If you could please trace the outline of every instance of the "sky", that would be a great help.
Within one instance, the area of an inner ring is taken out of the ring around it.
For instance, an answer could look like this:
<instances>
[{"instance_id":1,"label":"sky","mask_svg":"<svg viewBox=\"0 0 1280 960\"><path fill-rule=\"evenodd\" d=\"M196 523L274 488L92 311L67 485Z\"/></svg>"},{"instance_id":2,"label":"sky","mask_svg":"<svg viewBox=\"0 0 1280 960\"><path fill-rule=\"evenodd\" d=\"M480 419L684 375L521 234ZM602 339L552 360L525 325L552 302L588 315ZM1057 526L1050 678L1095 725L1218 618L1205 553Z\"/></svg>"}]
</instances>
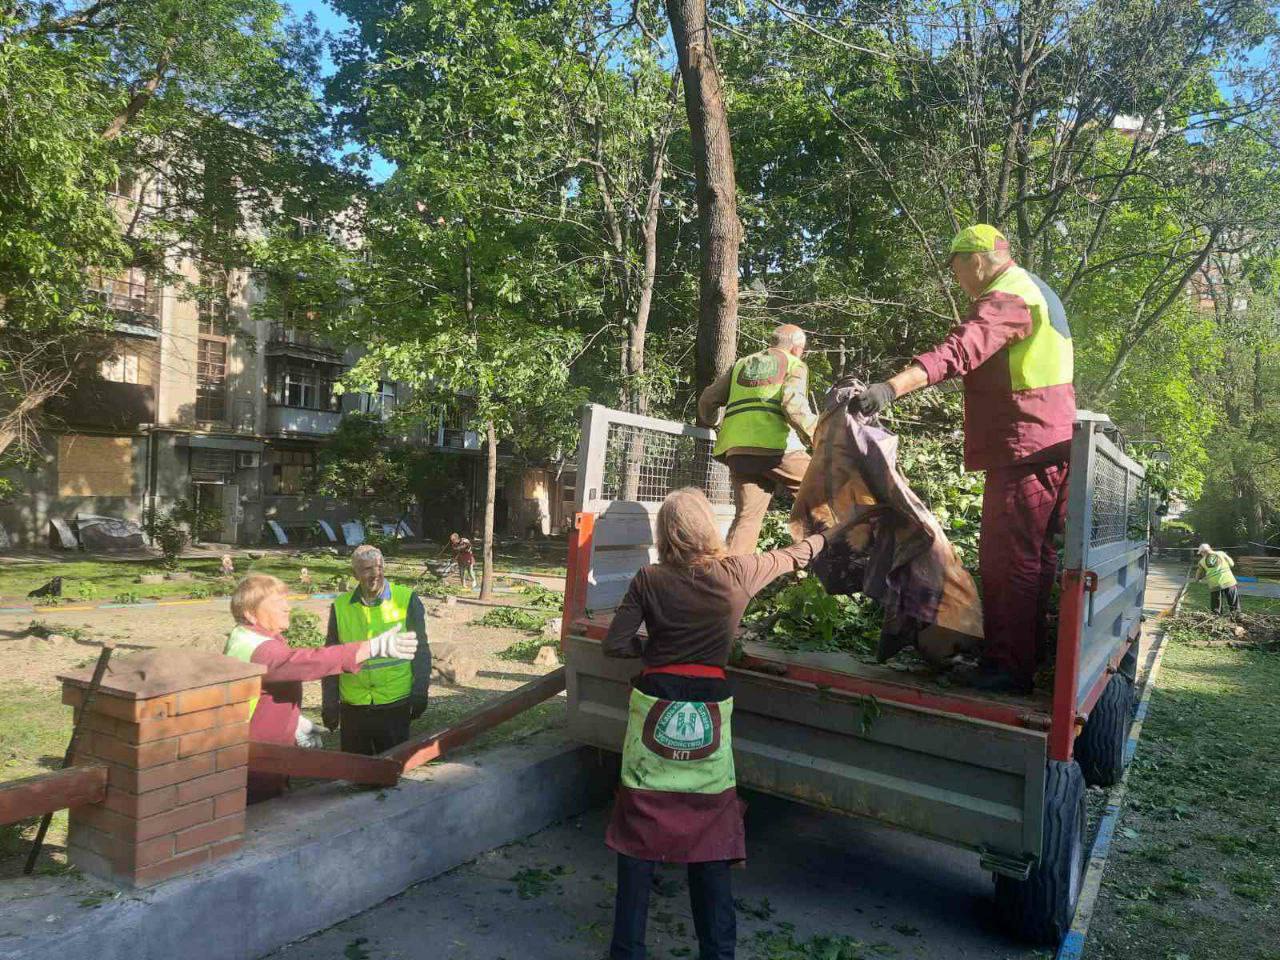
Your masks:
<instances>
[{"instance_id":1,"label":"sky","mask_svg":"<svg viewBox=\"0 0 1280 960\"><path fill-rule=\"evenodd\" d=\"M350 21L333 10L325 0L285 0L288 7L300 17L313 13L320 28L331 33L338 33L350 25ZM369 174L375 182L381 182L387 179L394 170L394 164L375 154ZM323 75L327 76L334 70L327 49L324 56Z\"/></svg>"}]
</instances>

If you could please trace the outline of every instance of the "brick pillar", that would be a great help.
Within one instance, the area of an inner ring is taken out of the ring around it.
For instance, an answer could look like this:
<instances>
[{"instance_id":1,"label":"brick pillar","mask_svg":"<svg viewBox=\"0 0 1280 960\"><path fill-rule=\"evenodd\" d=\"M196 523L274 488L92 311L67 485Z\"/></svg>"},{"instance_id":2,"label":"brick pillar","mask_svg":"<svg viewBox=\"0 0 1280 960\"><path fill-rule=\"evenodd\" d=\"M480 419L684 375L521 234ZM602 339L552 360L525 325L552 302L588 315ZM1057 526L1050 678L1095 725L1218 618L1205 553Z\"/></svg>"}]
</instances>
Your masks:
<instances>
[{"instance_id":1,"label":"brick pillar","mask_svg":"<svg viewBox=\"0 0 1280 960\"><path fill-rule=\"evenodd\" d=\"M249 735L250 700L259 695L263 667L213 653L184 650L159 650L113 659L81 725L75 761L104 763L110 770L105 802L71 809L68 852L71 863L92 874L142 888L188 872L239 849L243 839ZM63 702L75 708L79 720L92 669L63 675Z\"/></svg>"}]
</instances>

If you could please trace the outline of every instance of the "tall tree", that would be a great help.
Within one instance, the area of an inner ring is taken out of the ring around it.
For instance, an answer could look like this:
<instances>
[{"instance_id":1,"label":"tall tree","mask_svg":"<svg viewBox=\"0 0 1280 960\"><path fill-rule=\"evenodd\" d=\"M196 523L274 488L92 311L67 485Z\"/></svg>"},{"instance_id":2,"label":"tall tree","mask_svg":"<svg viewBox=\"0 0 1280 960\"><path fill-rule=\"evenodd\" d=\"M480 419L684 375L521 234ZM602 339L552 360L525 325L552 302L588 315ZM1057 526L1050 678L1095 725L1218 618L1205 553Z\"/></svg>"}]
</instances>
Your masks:
<instances>
[{"instance_id":1,"label":"tall tree","mask_svg":"<svg viewBox=\"0 0 1280 960\"><path fill-rule=\"evenodd\" d=\"M702 390L734 362L737 347L739 251L743 230L737 214L737 197L731 139L722 81L714 50L705 0L667 0L667 11L684 85L686 110L691 138L698 210L701 265L699 284L699 317L695 371L695 389Z\"/></svg>"},{"instance_id":2,"label":"tall tree","mask_svg":"<svg viewBox=\"0 0 1280 960\"><path fill-rule=\"evenodd\" d=\"M69 382L94 338L111 329L112 315L85 295L90 273L112 274L144 254L160 272L177 256L232 260L244 251L240 227L278 209L279 198L306 190L295 159L317 159L324 148L322 112L310 88L318 52L314 27L290 21L280 0L78 0L64 3L6 5L0 12L0 322L0 453L30 433L42 404ZM121 208L109 198L109 187L123 172L136 179L163 181L162 202L146 210Z\"/></svg>"}]
</instances>

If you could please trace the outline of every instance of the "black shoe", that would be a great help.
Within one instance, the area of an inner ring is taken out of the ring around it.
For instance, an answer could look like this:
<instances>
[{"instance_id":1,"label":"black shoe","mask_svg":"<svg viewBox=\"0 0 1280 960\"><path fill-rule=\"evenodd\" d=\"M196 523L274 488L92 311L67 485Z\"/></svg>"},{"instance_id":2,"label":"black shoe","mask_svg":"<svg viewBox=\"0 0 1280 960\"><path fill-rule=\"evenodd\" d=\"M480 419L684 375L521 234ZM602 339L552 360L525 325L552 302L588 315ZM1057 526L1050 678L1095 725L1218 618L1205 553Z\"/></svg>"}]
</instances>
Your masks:
<instances>
[{"instance_id":1,"label":"black shoe","mask_svg":"<svg viewBox=\"0 0 1280 960\"><path fill-rule=\"evenodd\" d=\"M989 663L983 663L974 670L954 673L954 677L957 682L982 692L1022 695L1029 695L1034 691L1033 681L1020 679L1008 671Z\"/></svg>"}]
</instances>

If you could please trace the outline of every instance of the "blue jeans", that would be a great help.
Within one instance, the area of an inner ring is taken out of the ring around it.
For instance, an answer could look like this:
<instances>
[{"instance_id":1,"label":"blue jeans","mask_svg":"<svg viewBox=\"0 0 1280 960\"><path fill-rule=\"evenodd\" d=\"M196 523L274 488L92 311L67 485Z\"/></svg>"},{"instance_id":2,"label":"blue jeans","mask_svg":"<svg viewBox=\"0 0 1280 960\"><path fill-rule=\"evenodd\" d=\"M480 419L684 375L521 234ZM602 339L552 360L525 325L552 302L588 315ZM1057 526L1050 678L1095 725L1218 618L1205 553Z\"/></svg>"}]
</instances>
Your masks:
<instances>
[{"instance_id":1,"label":"blue jeans","mask_svg":"<svg viewBox=\"0 0 1280 960\"><path fill-rule=\"evenodd\" d=\"M730 860L687 864L692 914L699 945L699 960L734 960L736 940L736 918L730 883ZM649 902L656 861L641 860L619 854L618 858L614 929L609 954L610 960L646 960L645 937Z\"/></svg>"}]
</instances>

